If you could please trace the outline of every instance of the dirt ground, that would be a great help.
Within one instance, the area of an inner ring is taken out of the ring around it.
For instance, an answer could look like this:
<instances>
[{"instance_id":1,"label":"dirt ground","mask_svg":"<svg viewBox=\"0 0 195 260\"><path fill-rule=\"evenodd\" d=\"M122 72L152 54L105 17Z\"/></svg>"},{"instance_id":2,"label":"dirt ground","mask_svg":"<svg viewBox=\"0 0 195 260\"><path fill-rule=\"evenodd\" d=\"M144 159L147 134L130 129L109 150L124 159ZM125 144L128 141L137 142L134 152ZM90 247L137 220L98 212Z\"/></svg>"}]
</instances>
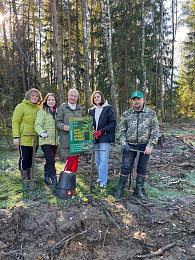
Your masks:
<instances>
[{"instance_id":1,"label":"dirt ground","mask_svg":"<svg viewBox=\"0 0 195 260\"><path fill-rule=\"evenodd\" d=\"M71 203L64 207L45 205L40 205L35 203L27 209L20 207L13 208L12 210L0 210L0 259L6 260L17 259L33 260L38 259L59 260L64 259L68 260L77 259L119 260L143 259L190 260L195 260L195 194L172 200L161 207L155 205L153 201L149 199L143 202L133 196L130 200L125 197L116 201L111 201L94 200L90 203L82 201ZM185 172L194 172L195 161L194 150L192 144L185 144L186 140L195 141L194 135L186 136L185 134L179 137L167 136L162 134L161 140L155 148L148 165L148 175L152 172L157 171L163 177L152 181L147 180L148 184L154 187L158 187L166 179L168 193L170 189L181 188L179 184L185 182ZM121 154L111 150L109 168L109 179L116 178L119 174L121 163ZM183 152L179 154L174 152L178 146L183 147ZM80 167L84 167L87 161L80 157ZM183 129L181 125L172 125L172 129ZM162 132L167 128L166 124L160 126ZM195 125L191 125L191 129L195 129Z\"/></svg>"}]
</instances>

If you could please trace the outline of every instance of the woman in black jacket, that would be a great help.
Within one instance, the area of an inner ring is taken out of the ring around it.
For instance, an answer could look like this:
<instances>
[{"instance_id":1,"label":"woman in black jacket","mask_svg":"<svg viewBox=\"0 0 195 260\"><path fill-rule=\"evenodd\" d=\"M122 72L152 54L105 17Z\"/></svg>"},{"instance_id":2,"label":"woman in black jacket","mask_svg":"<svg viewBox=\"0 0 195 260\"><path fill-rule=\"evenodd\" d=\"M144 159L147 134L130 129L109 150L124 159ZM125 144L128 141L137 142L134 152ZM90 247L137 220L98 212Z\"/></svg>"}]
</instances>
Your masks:
<instances>
[{"instance_id":1,"label":"woman in black jacket","mask_svg":"<svg viewBox=\"0 0 195 260\"><path fill-rule=\"evenodd\" d=\"M109 151L110 147L110 143L116 142L115 141L115 133L116 121L113 109L112 108L105 99L101 91L95 91L92 95L91 100L94 105L94 107L93 108L89 110L89 115L93 117L94 137L95 149L106 150L106 152L104 151L96 151L95 153L95 157L98 173L98 178L97 182L100 182L100 188L105 188L107 183L108 165Z\"/></svg>"}]
</instances>

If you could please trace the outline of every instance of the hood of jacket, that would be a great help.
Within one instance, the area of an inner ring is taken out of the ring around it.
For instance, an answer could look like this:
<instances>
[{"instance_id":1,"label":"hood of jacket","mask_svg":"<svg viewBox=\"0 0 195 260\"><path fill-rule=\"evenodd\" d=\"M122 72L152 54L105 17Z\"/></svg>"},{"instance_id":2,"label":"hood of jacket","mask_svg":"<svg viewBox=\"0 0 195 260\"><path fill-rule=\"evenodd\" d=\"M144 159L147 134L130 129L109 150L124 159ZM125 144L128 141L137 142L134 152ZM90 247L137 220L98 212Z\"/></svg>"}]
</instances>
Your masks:
<instances>
[{"instance_id":1,"label":"hood of jacket","mask_svg":"<svg viewBox=\"0 0 195 260\"><path fill-rule=\"evenodd\" d=\"M37 103L35 104L30 101L31 100L23 99L22 103L25 104L29 105L33 107L37 107L38 109L39 105Z\"/></svg>"}]
</instances>

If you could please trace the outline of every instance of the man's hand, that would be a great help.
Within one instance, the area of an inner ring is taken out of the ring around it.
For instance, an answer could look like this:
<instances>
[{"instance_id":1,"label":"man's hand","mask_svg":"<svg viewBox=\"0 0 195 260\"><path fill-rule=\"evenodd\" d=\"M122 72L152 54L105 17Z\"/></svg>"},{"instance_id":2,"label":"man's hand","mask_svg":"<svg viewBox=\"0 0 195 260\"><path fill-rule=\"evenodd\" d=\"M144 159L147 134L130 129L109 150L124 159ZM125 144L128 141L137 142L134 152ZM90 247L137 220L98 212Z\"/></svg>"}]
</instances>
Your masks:
<instances>
[{"instance_id":1,"label":"man's hand","mask_svg":"<svg viewBox=\"0 0 195 260\"><path fill-rule=\"evenodd\" d=\"M39 135L43 138L47 138L48 137L47 133L44 132Z\"/></svg>"},{"instance_id":2,"label":"man's hand","mask_svg":"<svg viewBox=\"0 0 195 260\"><path fill-rule=\"evenodd\" d=\"M144 153L144 154L149 155L151 154L152 150L152 148L146 146Z\"/></svg>"},{"instance_id":3,"label":"man's hand","mask_svg":"<svg viewBox=\"0 0 195 260\"><path fill-rule=\"evenodd\" d=\"M69 131L70 129L69 125L64 125L64 131Z\"/></svg>"},{"instance_id":4,"label":"man's hand","mask_svg":"<svg viewBox=\"0 0 195 260\"><path fill-rule=\"evenodd\" d=\"M15 138L13 141L14 145L17 147L19 147L19 138Z\"/></svg>"},{"instance_id":5,"label":"man's hand","mask_svg":"<svg viewBox=\"0 0 195 260\"><path fill-rule=\"evenodd\" d=\"M123 145L122 150L126 152L130 152L130 147L127 143L126 145Z\"/></svg>"}]
</instances>

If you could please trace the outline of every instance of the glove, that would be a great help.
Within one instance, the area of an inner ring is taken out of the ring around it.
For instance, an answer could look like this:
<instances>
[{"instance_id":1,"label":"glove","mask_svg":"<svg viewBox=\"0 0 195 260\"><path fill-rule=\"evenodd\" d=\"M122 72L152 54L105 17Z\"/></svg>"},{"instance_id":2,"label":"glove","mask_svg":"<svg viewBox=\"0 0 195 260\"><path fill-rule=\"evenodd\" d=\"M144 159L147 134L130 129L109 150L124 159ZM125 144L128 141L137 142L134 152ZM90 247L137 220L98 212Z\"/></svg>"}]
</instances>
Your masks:
<instances>
[{"instance_id":1,"label":"glove","mask_svg":"<svg viewBox=\"0 0 195 260\"><path fill-rule=\"evenodd\" d=\"M19 147L19 141L20 139L19 138L15 138L13 142L16 147Z\"/></svg>"},{"instance_id":2,"label":"glove","mask_svg":"<svg viewBox=\"0 0 195 260\"><path fill-rule=\"evenodd\" d=\"M127 143L126 145L123 145L122 150L126 152L130 152L130 147Z\"/></svg>"},{"instance_id":3,"label":"glove","mask_svg":"<svg viewBox=\"0 0 195 260\"><path fill-rule=\"evenodd\" d=\"M48 137L47 133L42 133L39 135L43 138L47 138Z\"/></svg>"},{"instance_id":4,"label":"glove","mask_svg":"<svg viewBox=\"0 0 195 260\"><path fill-rule=\"evenodd\" d=\"M98 136L99 138L102 134L101 130L100 130L96 132L95 131L94 138L94 139L98 139Z\"/></svg>"}]
</instances>

